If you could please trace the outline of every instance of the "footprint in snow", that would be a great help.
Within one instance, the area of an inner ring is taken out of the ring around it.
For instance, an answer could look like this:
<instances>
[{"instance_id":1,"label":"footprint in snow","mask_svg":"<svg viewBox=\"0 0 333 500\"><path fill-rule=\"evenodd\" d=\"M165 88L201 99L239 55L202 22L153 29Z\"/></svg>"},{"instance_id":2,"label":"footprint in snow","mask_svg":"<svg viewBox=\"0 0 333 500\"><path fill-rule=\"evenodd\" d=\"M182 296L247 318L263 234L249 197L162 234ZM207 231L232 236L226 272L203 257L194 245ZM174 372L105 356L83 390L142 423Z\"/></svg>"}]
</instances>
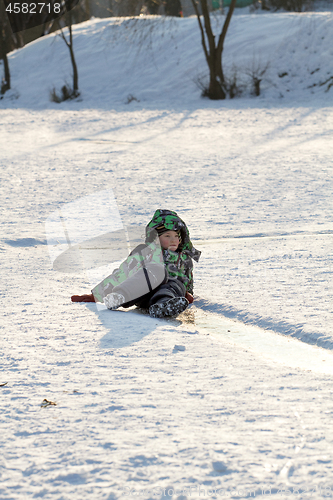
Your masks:
<instances>
[{"instance_id":1,"label":"footprint in snow","mask_svg":"<svg viewBox=\"0 0 333 500\"><path fill-rule=\"evenodd\" d=\"M220 461L214 461L216 462L212 462L212 464L214 471L219 473L220 474L225 474L229 472L228 469L227 465L224 462Z\"/></svg>"},{"instance_id":2,"label":"footprint in snow","mask_svg":"<svg viewBox=\"0 0 333 500\"><path fill-rule=\"evenodd\" d=\"M174 348L173 352L184 351L185 351L185 346L181 345L175 345Z\"/></svg>"}]
</instances>

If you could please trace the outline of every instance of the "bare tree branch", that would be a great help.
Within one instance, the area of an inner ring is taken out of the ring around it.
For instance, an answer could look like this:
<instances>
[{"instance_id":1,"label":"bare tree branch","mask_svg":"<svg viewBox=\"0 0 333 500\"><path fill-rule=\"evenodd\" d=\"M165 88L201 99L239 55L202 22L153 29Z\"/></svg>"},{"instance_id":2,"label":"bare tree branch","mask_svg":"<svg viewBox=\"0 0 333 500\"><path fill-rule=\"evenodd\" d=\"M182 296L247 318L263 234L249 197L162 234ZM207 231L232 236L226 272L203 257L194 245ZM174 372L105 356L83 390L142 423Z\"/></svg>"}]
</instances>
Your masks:
<instances>
[{"instance_id":1,"label":"bare tree branch","mask_svg":"<svg viewBox=\"0 0 333 500\"><path fill-rule=\"evenodd\" d=\"M231 1L227 16L224 23L219 39L217 48L222 54L224 42L227 32L230 22L231 18L235 8L236 2L236 0L231 0Z\"/></svg>"},{"instance_id":2,"label":"bare tree branch","mask_svg":"<svg viewBox=\"0 0 333 500\"><path fill-rule=\"evenodd\" d=\"M205 29L207 36L210 49L210 56L212 56L215 50L215 37L212 30L211 26L209 10L207 2L207 0L201 0L202 9L204 20L205 25Z\"/></svg>"},{"instance_id":3,"label":"bare tree branch","mask_svg":"<svg viewBox=\"0 0 333 500\"><path fill-rule=\"evenodd\" d=\"M196 0L192 0L192 3L195 10L199 25L199 26L201 33L201 37L203 49L206 57L207 62L209 65L209 59L210 61L209 54L207 48L204 31L203 27L201 22L200 15Z\"/></svg>"}]
</instances>

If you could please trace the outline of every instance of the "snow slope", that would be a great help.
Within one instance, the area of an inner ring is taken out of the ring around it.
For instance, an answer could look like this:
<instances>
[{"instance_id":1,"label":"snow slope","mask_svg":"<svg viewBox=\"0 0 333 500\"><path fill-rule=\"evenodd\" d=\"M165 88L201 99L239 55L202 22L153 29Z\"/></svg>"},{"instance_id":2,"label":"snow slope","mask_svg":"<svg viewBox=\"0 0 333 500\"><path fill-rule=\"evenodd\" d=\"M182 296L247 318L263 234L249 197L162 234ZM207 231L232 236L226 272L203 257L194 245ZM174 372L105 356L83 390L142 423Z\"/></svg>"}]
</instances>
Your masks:
<instances>
[{"instance_id":1,"label":"snow slope","mask_svg":"<svg viewBox=\"0 0 333 500\"><path fill-rule=\"evenodd\" d=\"M128 20L114 18L90 21L74 27L74 46L79 72L79 84L82 94L82 103L73 105L77 109L89 107L105 109L126 102L128 95L132 95L146 106L163 106L170 107L170 103L185 105L198 103L198 89L194 82L199 78L207 79L208 72L200 40L200 35L196 18L176 19L150 17ZM320 98L322 102L332 101L332 92L326 93L329 83L323 85L332 75L333 36L332 32L333 12L259 14L242 14L243 9L238 9L238 15L233 16L226 40L223 57L226 77L232 79L236 70L239 86L247 85L246 95L252 90L249 72L263 69L268 65L262 84L262 99L286 101ZM71 67L68 49L61 38L54 33L12 53L10 60L12 76L12 102L8 102L7 95L5 106L41 109L58 107L49 103L49 93L54 86L58 91L65 82L71 83ZM224 17L216 15L212 21L215 32L219 33Z\"/></svg>"},{"instance_id":2,"label":"snow slope","mask_svg":"<svg viewBox=\"0 0 333 500\"><path fill-rule=\"evenodd\" d=\"M0 497L6 499L119 499L135 497L163 499L277 497L323 498L332 496L332 304L332 90L313 85L332 73L332 13L322 13L234 16L224 59L231 68L233 58L253 60L254 43L246 43L247 35L259 44L262 61L272 61L261 97L221 102L203 101L191 79L205 70L195 19L182 19L169 26L154 20L156 33L165 32L153 45L133 52L125 65L124 54L130 52L133 33L117 20L95 20L75 28L82 100L58 105L48 102L48 89L61 86L70 73L64 42L50 35L10 55L14 90L0 101L0 182L1 349L1 412ZM45 223L50 214L67 203L106 189L113 190L124 226L143 228L157 207L174 208L186 221L202 257L195 269L196 303L177 321L164 322L131 312L99 310L92 304L71 304L70 295L89 291L91 284L86 273L59 273L53 269L46 244ZM141 100L125 104L129 92ZM40 407L45 398L57 405ZM296 63L300 65L298 75L291 78ZM304 367L305 351L310 363Z\"/></svg>"}]
</instances>

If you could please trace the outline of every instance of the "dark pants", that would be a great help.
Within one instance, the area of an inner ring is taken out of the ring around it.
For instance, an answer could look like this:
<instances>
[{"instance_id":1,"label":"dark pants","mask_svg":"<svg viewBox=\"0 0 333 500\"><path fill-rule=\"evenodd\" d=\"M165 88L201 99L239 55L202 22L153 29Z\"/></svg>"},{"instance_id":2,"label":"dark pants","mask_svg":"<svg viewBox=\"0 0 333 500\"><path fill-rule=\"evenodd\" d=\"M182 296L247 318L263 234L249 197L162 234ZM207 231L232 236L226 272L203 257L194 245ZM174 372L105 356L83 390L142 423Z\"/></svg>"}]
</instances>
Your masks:
<instances>
[{"instance_id":1,"label":"dark pants","mask_svg":"<svg viewBox=\"0 0 333 500\"><path fill-rule=\"evenodd\" d=\"M168 276L165 267L157 264L149 264L146 268L145 272L141 271L132 276L116 287L111 291L122 294L125 298L125 302L121 307L130 307L134 305L143 308L148 308L152 305L158 303L162 303L176 297L185 297L186 291L184 284L180 280Z\"/></svg>"}]
</instances>

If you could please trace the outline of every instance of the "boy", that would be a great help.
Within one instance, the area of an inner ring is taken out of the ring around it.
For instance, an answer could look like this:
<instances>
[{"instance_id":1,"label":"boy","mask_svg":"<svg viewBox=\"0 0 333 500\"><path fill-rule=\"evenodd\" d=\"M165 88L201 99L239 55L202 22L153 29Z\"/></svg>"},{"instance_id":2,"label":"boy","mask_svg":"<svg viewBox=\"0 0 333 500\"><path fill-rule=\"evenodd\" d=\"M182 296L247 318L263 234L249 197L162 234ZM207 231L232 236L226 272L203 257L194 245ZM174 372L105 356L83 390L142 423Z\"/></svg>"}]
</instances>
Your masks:
<instances>
[{"instance_id":1,"label":"boy","mask_svg":"<svg viewBox=\"0 0 333 500\"><path fill-rule=\"evenodd\" d=\"M136 306L148 309L151 316L159 318L176 316L186 309L189 303L193 302L193 264L192 259L198 262L201 253L193 247L186 224L176 213L168 210L157 210L146 228L146 236L145 243L136 247L125 261L115 271L92 290L92 295L78 296L73 296L71 301L97 301L104 302L107 307L112 310L122 307Z\"/></svg>"}]
</instances>

